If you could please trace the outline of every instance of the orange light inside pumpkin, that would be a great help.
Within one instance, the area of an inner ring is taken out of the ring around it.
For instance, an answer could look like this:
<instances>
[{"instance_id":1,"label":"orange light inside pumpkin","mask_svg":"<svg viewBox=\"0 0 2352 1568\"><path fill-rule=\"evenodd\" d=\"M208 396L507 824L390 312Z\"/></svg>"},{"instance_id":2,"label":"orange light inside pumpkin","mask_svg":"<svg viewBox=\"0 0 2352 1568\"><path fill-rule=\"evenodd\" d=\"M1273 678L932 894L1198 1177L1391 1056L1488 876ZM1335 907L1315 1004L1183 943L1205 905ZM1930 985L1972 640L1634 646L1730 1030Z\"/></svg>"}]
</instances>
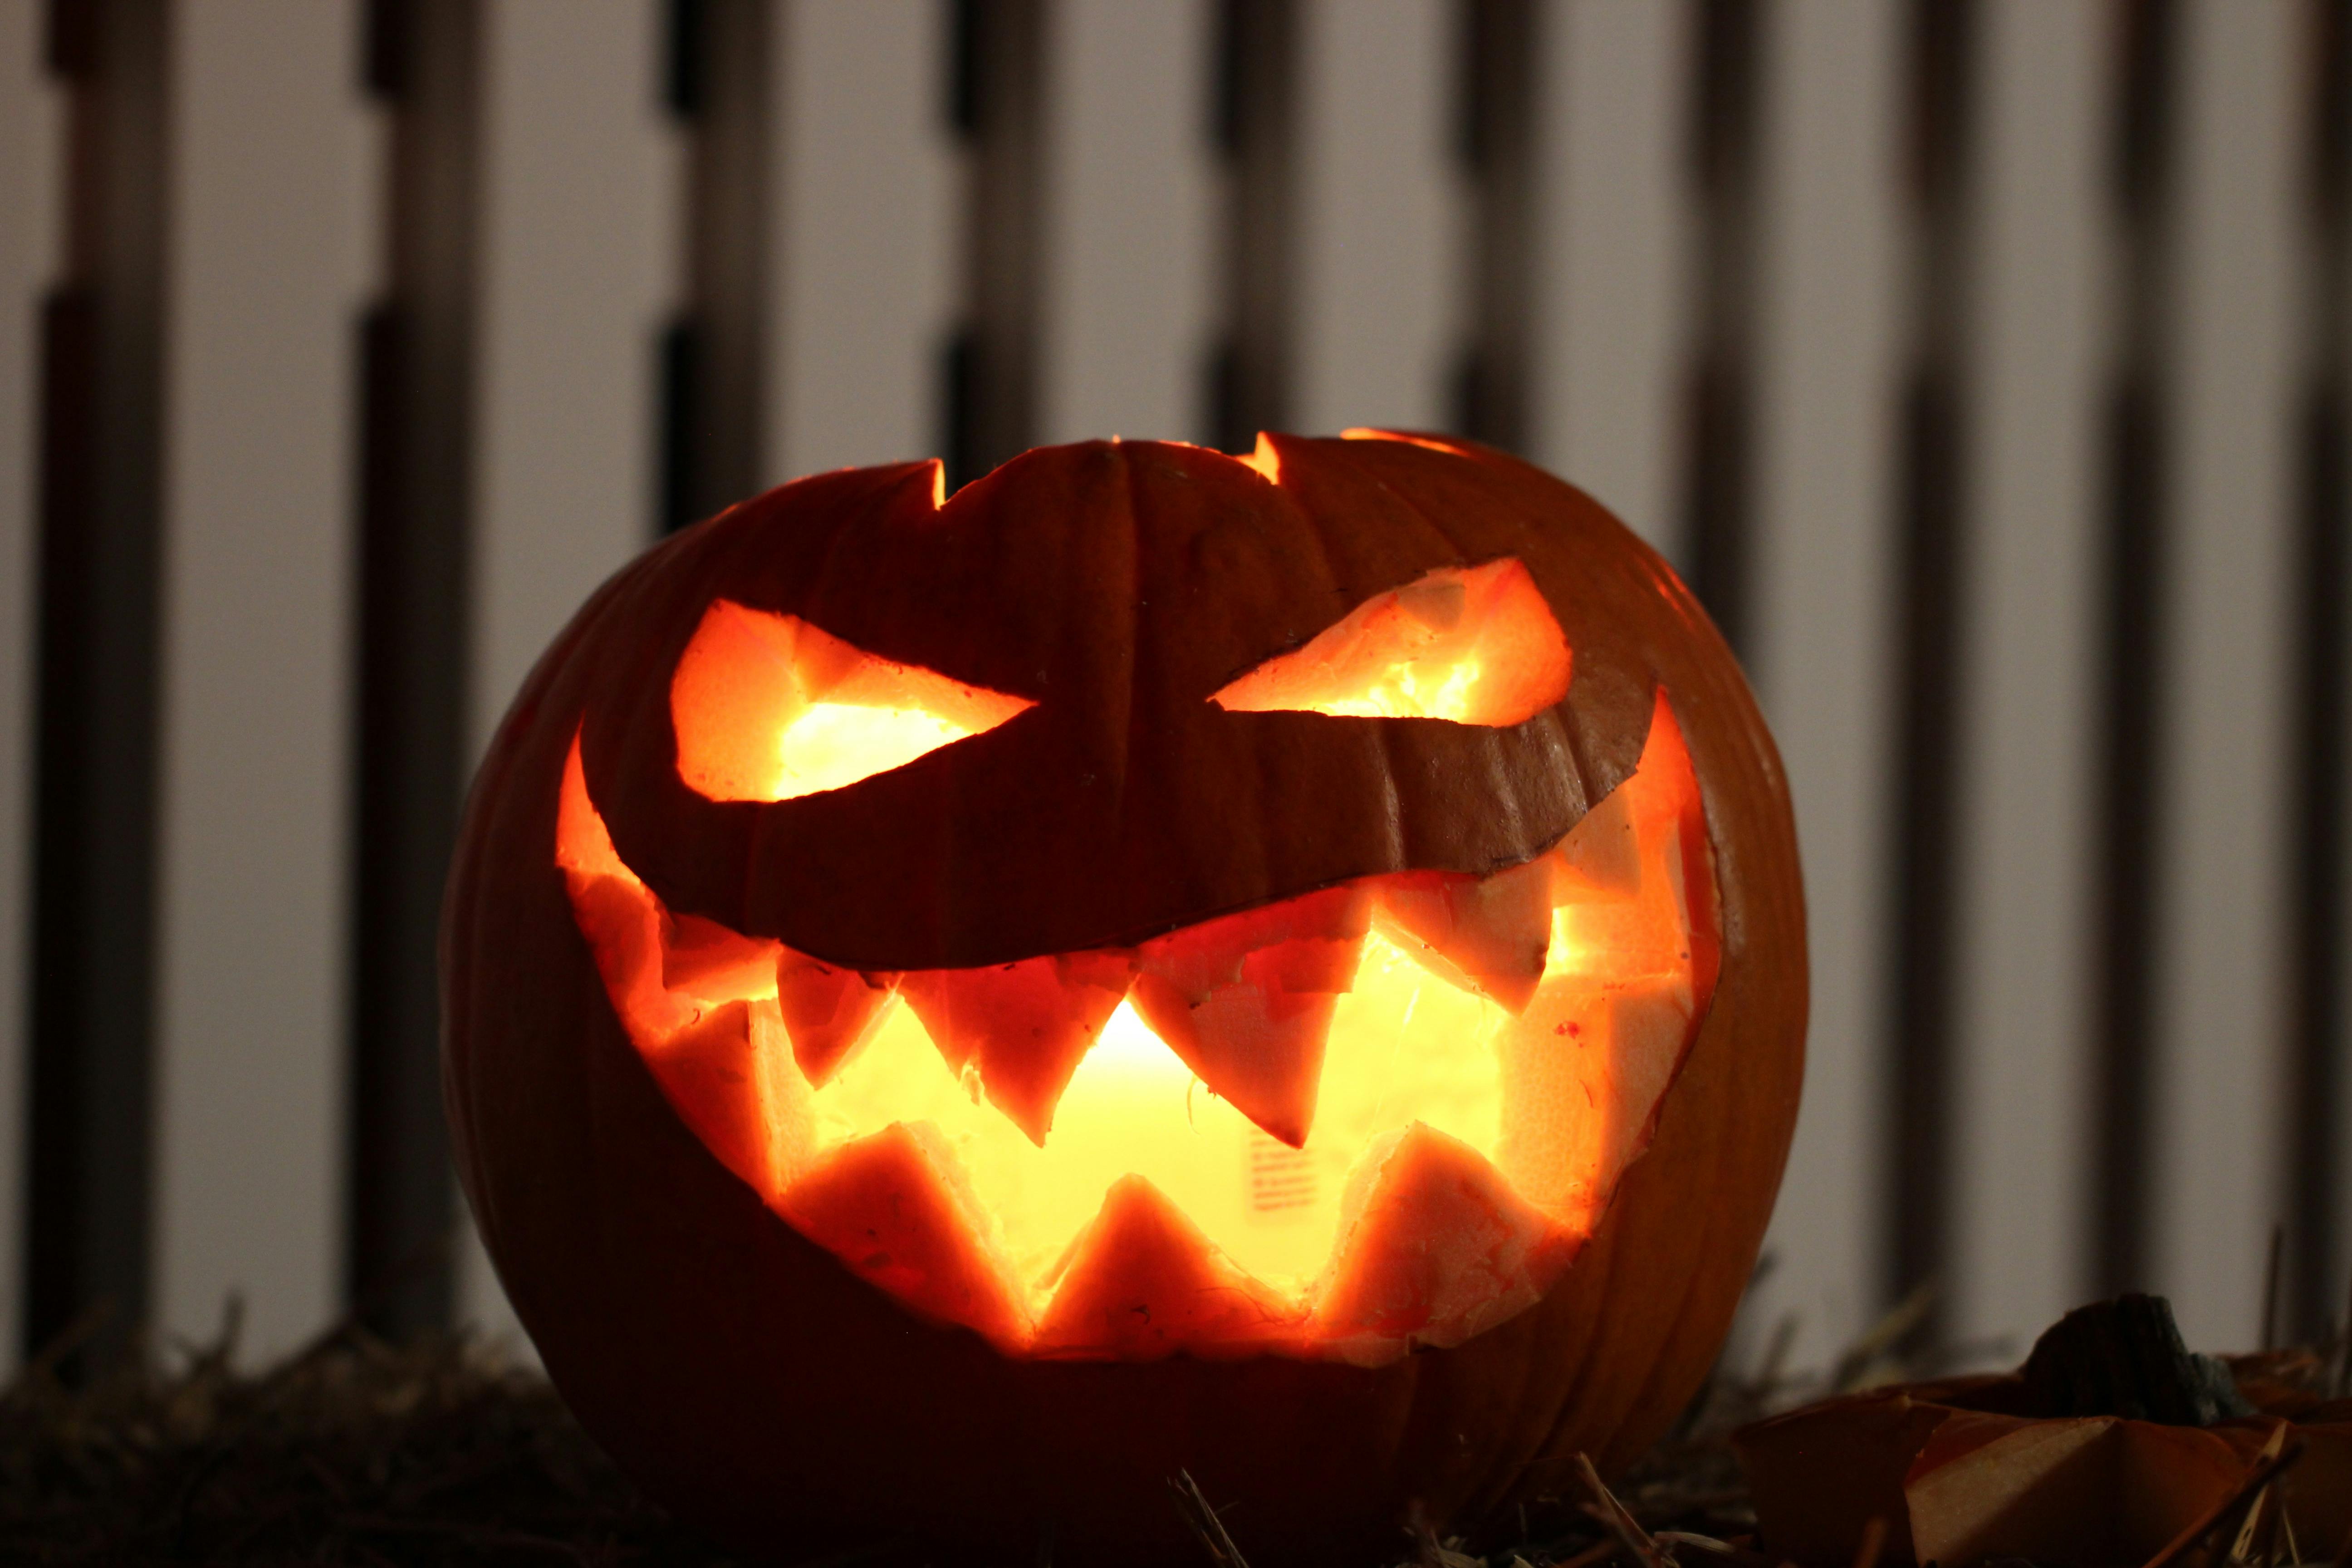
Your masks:
<instances>
[{"instance_id":1,"label":"orange light inside pumpkin","mask_svg":"<svg viewBox=\"0 0 2352 1568\"><path fill-rule=\"evenodd\" d=\"M1033 705L1029 700L970 686L924 669L873 657L796 617L763 614L721 599L706 611L673 679L671 700L682 779L711 800L773 802L836 788L899 766L950 742L993 727Z\"/></svg>"},{"instance_id":2,"label":"orange light inside pumpkin","mask_svg":"<svg viewBox=\"0 0 2352 1568\"><path fill-rule=\"evenodd\" d=\"M1307 710L1339 716L1422 717L1494 726L1514 726L1558 702L1569 685L1570 656L1564 638L1523 563L1507 559L1477 567L1438 571L1367 602L1298 649L1263 663L1211 698L1228 711Z\"/></svg>"},{"instance_id":3,"label":"orange light inside pumpkin","mask_svg":"<svg viewBox=\"0 0 2352 1568\"><path fill-rule=\"evenodd\" d=\"M1131 950L1045 956L986 970L864 975L664 908L619 858L588 795L576 740L562 785L556 855L615 1009L673 1105L715 1154L804 1234L923 1314L977 1329L1008 1352L1102 1357L1291 1352L1377 1363L1414 1344L1454 1344L1535 1300L1571 1259L1648 1125L1714 985L1717 893L1695 773L1663 690L1639 768L1546 855L1486 876L1419 871L1369 878L1175 931ZM720 602L708 612L672 682L681 777L714 799L777 799L849 783L1012 717L1030 703L872 658L805 623ZM1523 565L1511 560L1437 574L1373 600L1321 636L1217 692L1220 706L1515 724L1558 700L1569 679L1567 644Z\"/></svg>"}]
</instances>

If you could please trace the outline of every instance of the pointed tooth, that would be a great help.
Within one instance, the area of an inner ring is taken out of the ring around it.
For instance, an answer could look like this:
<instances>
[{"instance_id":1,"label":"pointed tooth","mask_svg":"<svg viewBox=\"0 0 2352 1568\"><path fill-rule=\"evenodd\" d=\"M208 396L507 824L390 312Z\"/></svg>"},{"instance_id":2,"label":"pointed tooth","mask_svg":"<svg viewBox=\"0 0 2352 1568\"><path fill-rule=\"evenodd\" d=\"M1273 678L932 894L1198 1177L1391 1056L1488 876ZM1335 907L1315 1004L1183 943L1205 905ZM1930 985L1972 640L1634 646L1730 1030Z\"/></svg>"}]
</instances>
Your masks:
<instances>
[{"instance_id":1,"label":"pointed tooth","mask_svg":"<svg viewBox=\"0 0 2352 1568\"><path fill-rule=\"evenodd\" d=\"M1097 1215L1073 1243L1051 1302L1039 1323L1033 1349L1034 1354L1137 1361L1156 1360L1181 1351L1214 1357L1261 1353L1274 1343L1297 1338L1305 1315L1302 1308L1238 1267L1147 1179L1131 1173L1113 1183Z\"/></svg>"},{"instance_id":2,"label":"pointed tooth","mask_svg":"<svg viewBox=\"0 0 2352 1568\"><path fill-rule=\"evenodd\" d=\"M1028 1340L1029 1325L1020 1289L990 1245L955 1156L929 1124L896 1124L843 1145L785 1192L776 1206L803 1236L834 1252L851 1270L926 1318L974 1329L1003 1350L1019 1350Z\"/></svg>"},{"instance_id":3,"label":"pointed tooth","mask_svg":"<svg viewBox=\"0 0 2352 1568\"><path fill-rule=\"evenodd\" d=\"M1639 770L1591 808L1560 843L1556 854L1567 872L1562 890L1585 898L1631 898L1640 892L1642 871L1639 837L1636 830L1634 796L1642 792Z\"/></svg>"},{"instance_id":4,"label":"pointed tooth","mask_svg":"<svg viewBox=\"0 0 2352 1568\"><path fill-rule=\"evenodd\" d=\"M1694 989L1702 1007L1711 994L1717 974L1721 953L1720 911L1701 792L1681 729L1662 688L1656 697L1650 736L1634 778L1671 817L1662 827L1662 858L1685 947L1691 957Z\"/></svg>"},{"instance_id":5,"label":"pointed tooth","mask_svg":"<svg viewBox=\"0 0 2352 1568\"><path fill-rule=\"evenodd\" d=\"M1138 952L1142 966L1193 1002L1241 979L1244 960L1267 948L1286 948L1280 978L1288 990L1342 992L1350 988L1360 943L1368 928L1373 890L1365 883L1353 883L1323 889L1186 927L1145 943Z\"/></svg>"},{"instance_id":6,"label":"pointed tooth","mask_svg":"<svg viewBox=\"0 0 2352 1568\"><path fill-rule=\"evenodd\" d=\"M1496 1166L1470 1146L1417 1121L1368 1149L1349 1184L1333 1263L1315 1302L1314 1336L1328 1352L1359 1364L1380 1364L1416 1346L1451 1347L1465 1341L1538 1301L1571 1261L1581 1239L1516 1194Z\"/></svg>"},{"instance_id":7,"label":"pointed tooth","mask_svg":"<svg viewBox=\"0 0 2352 1568\"><path fill-rule=\"evenodd\" d=\"M1311 1127L1328 1036L1338 995L1351 985L1372 908L1370 888L1356 884L1329 889L1185 929L1144 945L1133 996L1139 1016L1211 1089L1272 1136L1294 1147L1302 1146Z\"/></svg>"},{"instance_id":8,"label":"pointed tooth","mask_svg":"<svg viewBox=\"0 0 2352 1568\"><path fill-rule=\"evenodd\" d=\"M663 922L662 971L664 986L713 1003L748 1000L766 995L773 989L781 944L772 940L748 937L704 916L673 915Z\"/></svg>"},{"instance_id":9,"label":"pointed tooth","mask_svg":"<svg viewBox=\"0 0 2352 1568\"><path fill-rule=\"evenodd\" d=\"M822 1088L876 1031L896 994L900 977L894 973L869 973L828 964L779 945L772 976L786 1032L797 1064L811 1086Z\"/></svg>"},{"instance_id":10,"label":"pointed tooth","mask_svg":"<svg viewBox=\"0 0 2352 1568\"><path fill-rule=\"evenodd\" d=\"M1373 921L1384 936L1424 970L1465 993L1481 994L1479 983L1449 957L1441 943L1451 937L1453 922L1448 884L1470 880L1468 874L1436 871L1412 871L1391 874L1380 879Z\"/></svg>"},{"instance_id":11,"label":"pointed tooth","mask_svg":"<svg viewBox=\"0 0 2352 1568\"><path fill-rule=\"evenodd\" d=\"M1188 1004L1181 993L1148 972L1139 977L1132 995L1139 1016L1211 1089L1273 1137L1295 1148L1303 1146L1311 1127L1336 995L1283 992L1244 982L1219 988L1199 1003Z\"/></svg>"},{"instance_id":12,"label":"pointed tooth","mask_svg":"<svg viewBox=\"0 0 2352 1568\"><path fill-rule=\"evenodd\" d=\"M1515 1014L1524 1009L1543 978L1551 935L1556 860L1548 855L1483 878L1446 873L1409 873L1381 879L1380 896L1383 923L1394 925L1412 940L1405 946L1442 977L1490 998Z\"/></svg>"},{"instance_id":13,"label":"pointed tooth","mask_svg":"<svg viewBox=\"0 0 2352 1568\"><path fill-rule=\"evenodd\" d=\"M719 1161L766 1199L773 1195L779 1185L778 1160L751 1018L751 1004L735 1002L713 1009L646 1056L648 1065L677 1115Z\"/></svg>"},{"instance_id":14,"label":"pointed tooth","mask_svg":"<svg viewBox=\"0 0 2352 1568\"><path fill-rule=\"evenodd\" d=\"M1580 822L1559 847L1561 926L1575 967L1645 974L1685 973L1701 1001L1711 994L1720 960L1719 907L1702 795L1672 708L1660 690L1642 759L1636 770Z\"/></svg>"},{"instance_id":15,"label":"pointed tooth","mask_svg":"<svg viewBox=\"0 0 2352 1568\"><path fill-rule=\"evenodd\" d=\"M1123 950L1047 956L981 968L912 972L903 977L899 989L954 1072L974 1065L987 1099L1042 1147L1058 1101L1079 1063L1127 993L1134 973L1134 956Z\"/></svg>"},{"instance_id":16,"label":"pointed tooth","mask_svg":"<svg viewBox=\"0 0 2352 1568\"><path fill-rule=\"evenodd\" d=\"M641 1051L651 1050L695 1020L700 1012L687 999L671 995L664 987L660 929L663 911L650 892L633 879L616 875L587 875L574 872L566 875L575 921L589 944L609 999L630 1038Z\"/></svg>"},{"instance_id":17,"label":"pointed tooth","mask_svg":"<svg viewBox=\"0 0 2352 1568\"><path fill-rule=\"evenodd\" d=\"M1532 1006L1503 1030L1497 1040L1506 1109L1497 1161L1528 1199L1565 1218L1587 1225L1604 1206L1624 1170L1650 1143L1658 1110L1695 1034L1696 1016L1687 973L1605 981L1572 973L1548 980Z\"/></svg>"}]
</instances>

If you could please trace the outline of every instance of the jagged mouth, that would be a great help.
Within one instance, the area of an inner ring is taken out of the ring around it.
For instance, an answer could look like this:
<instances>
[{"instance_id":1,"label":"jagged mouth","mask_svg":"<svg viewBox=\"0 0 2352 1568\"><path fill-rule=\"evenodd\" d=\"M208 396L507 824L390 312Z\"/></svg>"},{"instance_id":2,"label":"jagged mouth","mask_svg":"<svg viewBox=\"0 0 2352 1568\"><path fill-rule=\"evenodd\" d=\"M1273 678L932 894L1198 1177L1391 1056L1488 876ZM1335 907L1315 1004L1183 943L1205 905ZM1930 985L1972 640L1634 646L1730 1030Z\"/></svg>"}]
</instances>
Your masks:
<instances>
[{"instance_id":1,"label":"jagged mouth","mask_svg":"<svg viewBox=\"0 0 2352 1568\"><path fill-rule=\"evenodd\" d=\"M666 908L618 856L589 795L575 739L562 784L555 855L612 1005L677 1115L786 1222L922 1317L974 1329L1009 1355L1108 1359L1284 1353L1378 1364L1419 1345L1455 1344L1532 1305L1570 1266L1651 1128L1712 995L1720 945L1715 873L1695 773L1663 690L1638 769L1546 853L1488 876L1413 871L1368 877L1181 929L1135 948L1055 955L977 969L866 975Z\"/></svg>"}]
</instances>

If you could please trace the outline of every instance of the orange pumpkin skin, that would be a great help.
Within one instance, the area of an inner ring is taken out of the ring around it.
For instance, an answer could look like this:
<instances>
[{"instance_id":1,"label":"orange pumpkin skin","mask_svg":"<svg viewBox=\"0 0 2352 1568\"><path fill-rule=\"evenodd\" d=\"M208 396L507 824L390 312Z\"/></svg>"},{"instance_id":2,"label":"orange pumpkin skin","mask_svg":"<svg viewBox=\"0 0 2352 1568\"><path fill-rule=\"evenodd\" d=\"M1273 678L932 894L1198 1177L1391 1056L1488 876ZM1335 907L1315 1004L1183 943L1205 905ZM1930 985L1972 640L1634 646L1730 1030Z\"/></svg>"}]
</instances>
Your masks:
<instances>
[{"instance_id":1,"label":"orange pumpkin skin","mask_svg":"<svg viewBox=\"0 0 2352 1568\"><path fill-rule=\"evenodd\" d=\"M1290 1357L1070 1363L1006 1357L971 1331L922 1321L784 1223L678 1120L615 1016L552 856L560 781L585 710L612 693L667 681L677 642L676 584L724 541L825 505L930 482L928 464L798 481L654 549L604 587L544 656L503 723L473 785L444 911L444 1091L462 1180L499 1278L568 1404L623 1466L682 1516L752 1550L795 1557L907 1535L954 1541L967 1552L1031 1555L1047 1536L1060 1562L1188 1562L1198 1550L1168 1501L1166 1478L1189 1469L1250 1556L1266 1563L1368 1563L1398 1555L1408 1521L1446 1531L1567 1482L1580 1451L1610 1471L1654 1442L1705 1378L1759 1249L1794 1127L1802 1063L1808 976L1792 817L1776 752L1737 664L1705 614L1660 560L1588 497L1527 464L1472 445L1415 438L1328 441L1272 437L1286 484L1343 480L1418 518L1416 537L1383 556L1389 517L1318 519L1358 529L1359 571L1391 587L1431 563L1517 552L1546 588L1579 663L1571 729L1601 738L1601 783L1622 779L1639 746L1649 685L1601 678L1629 671L1670 694L1698 779L1719 898L1720 967L1711 1004L1658 1110L1649 1150L1629 1167L1576 1261L1538 1305L1465 1342L1370 1368ZM1231 463L1192 448L1097 443L1031 454L984 480L1033 513L1094 508L1124 465ZM1003 579L1046 598L1074 592L1057 561L1008 559ZM1438 796L1476 812L1475 781L1443 781ZM1252 520L1268 532L1300 526L1288 513Z\"/></svg>"}]
</instances>

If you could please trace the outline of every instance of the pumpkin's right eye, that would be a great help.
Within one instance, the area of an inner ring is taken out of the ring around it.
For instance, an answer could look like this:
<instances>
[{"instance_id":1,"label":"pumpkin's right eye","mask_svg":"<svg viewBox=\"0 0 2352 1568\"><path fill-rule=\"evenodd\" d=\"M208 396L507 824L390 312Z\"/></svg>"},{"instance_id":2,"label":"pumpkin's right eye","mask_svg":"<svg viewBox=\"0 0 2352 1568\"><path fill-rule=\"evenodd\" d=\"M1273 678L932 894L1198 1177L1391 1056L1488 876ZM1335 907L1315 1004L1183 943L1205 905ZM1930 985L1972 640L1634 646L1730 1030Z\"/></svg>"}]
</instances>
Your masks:
<instances>
[{"instance_id":1,"label":"pumpkin's right eye","mask_svg":"<svg viewBox=\"0 0 2352 1568\"><path fill-rule=\"evenodd\" d=\"M1410 717L1496 727L1514 727L1562 700L1569 685L1570 657L1563 632L1524 563L1509 557L1475 567L1443 569L1370 599L1306 644L1256 666L1212 696L1213 703L1233 711L1313 711L1339 717Z\"/></svg>"},{"instance_id":2,"label":"pumpkin's right eye","mask_svg":"<svg viewBox=\"0 0 2352 1568\"><path fill-rule=\"evenodd\" d=\"M707 609L672 676L670 703L682 782L711 800L773 802L837 789L905 765L933 750L995 727L1034 704L1030 700L971 686L932 671L866 653L796 616L759 611L722 598Z\"/></svg>"}]
</instances>

